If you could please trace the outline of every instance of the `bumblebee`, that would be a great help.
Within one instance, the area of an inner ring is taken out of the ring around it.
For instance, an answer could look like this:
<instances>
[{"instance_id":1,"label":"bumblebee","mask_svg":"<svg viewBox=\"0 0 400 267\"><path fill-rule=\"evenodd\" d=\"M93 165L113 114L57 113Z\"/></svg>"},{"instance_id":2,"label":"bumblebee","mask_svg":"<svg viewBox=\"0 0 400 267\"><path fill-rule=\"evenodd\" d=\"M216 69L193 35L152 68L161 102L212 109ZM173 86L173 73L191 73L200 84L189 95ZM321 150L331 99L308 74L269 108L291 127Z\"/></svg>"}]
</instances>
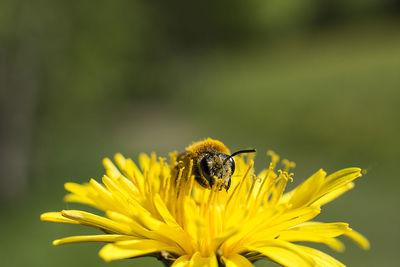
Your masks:
<instances>
[{"instance_id":1,"label":"bumblebee","mask_svg":"<svg viewBox=\"0 0 400 267\"><path fill-rule=\"evenodd\" d=\"M233 158L235 156L242 153L248 153L255 152L255 149L241 150L235 152L231 154L229 150L222 142L208 138L202 141L196 142L186 148L186 150L178 155L176 167L174 169L175 173L174 175L177 179L180 168L184 167L182 177L188 177L188 167L193 160L192 174L197 182L199 184L205 188L211 189L217 180L223 179L220 189L224 188L228 190L231 184L231 177L235 170L235 162Z\"/></svg>"}]
</instances>

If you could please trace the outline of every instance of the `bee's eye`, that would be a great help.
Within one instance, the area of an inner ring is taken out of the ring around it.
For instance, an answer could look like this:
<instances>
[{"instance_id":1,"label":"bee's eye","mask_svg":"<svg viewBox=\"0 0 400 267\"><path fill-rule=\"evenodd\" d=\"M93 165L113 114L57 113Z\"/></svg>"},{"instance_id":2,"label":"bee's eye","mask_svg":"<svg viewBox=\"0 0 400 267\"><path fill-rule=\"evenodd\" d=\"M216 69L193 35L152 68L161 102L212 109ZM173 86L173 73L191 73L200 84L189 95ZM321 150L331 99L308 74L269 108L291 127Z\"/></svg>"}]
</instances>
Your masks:
<instances>
[{"instance_id":1,"label":"bee's eye","mask_svg":"<svg viewBox=\"0 0 400 267\"><path fill-rule=\"evenodd\" d=\"M207 179L208 180L209 180L211 176L211 172L209 162L210 160L208 156L205 156L200 162L200 167L202 172Z\"/></svg>"},{"instance_id":2,"label":"bee's eye","mask_svg":"<svg viewBox=\"0 0 400 267\"><path fill-rule=\"evenodd\" d=\"M233 158L229 158L229 160L228 160L231 165L231 175L234 173L235 169L235 162Z\"/></svg>"}]
</instances>

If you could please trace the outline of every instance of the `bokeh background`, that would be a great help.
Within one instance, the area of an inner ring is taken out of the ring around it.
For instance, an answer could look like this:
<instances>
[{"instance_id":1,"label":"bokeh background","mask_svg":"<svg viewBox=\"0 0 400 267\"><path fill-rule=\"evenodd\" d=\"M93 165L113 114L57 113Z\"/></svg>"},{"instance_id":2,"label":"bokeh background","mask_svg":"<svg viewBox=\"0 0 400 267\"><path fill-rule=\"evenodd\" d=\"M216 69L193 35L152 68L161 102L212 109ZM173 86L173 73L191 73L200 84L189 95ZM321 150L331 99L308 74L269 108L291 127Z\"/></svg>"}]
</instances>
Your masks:
<instances>
[{"instance_id":1,"label":"bokeh background","mask_svg":"<svg viewBox=\"0 0 400 267\"><path fill-rule=\"evenodd\" d=\"M271 149L297 163L295 178L296 185L321 167L330 172L346 167L359 166L368 171L352 191L326 206L318 219L325 221L345 221L368 237L372 245L371 251L363 251L348 241L346 253L335 253L324 247L319 247L350 266L397 266L400 234L398 157L400 145L400 1L388 0L321 1L271 0L229 0L193 2L180 0L160 1L54 1L2 0L0 4L0 72L1 103L0 124L0 228L0 266L162 266L156 259L148 258L105 263L96 254L102 244L80 244L52 247L51 241L59 237L88 233L88 228L40 222L39 216L42 212L81 207L63 202L63 184L68 181L82 182L102 176L101 158L120 152L135 159L140 152L155 152L164 157L171 150L182 150L191 142L209 136L223 141L232 150L257 147L256 167L259 171L267 165L266 150ZM261 261L257 266L276 266Z\"/></svg>"}]
</instances>

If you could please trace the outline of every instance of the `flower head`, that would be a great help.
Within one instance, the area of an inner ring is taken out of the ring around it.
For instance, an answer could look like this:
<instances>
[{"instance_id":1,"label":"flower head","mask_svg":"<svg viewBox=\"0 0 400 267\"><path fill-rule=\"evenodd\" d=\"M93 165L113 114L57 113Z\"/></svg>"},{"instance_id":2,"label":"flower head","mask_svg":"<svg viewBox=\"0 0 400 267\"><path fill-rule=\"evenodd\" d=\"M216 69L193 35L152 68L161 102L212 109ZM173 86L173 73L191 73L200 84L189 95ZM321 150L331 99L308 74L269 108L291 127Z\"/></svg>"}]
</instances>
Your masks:
<instances>
[{"instance_id":1,"label":"flower head","mask_svg":"<svg viewBox=\"0 0 400 267\"><path fill-rule=\"evenodd\" d=\"M102 184L93 179L87 184L66 183L65 188L71 193L65 196L65 201L84 203L105 212L105 217L78 210L64 210L60 212L50 212L40 215L43 221L85 225L102 229L105 234L67 237L53 241L54 245L79 242L108 242L98 253L106 261L129 258L146 255L155 255L167 265L178 266L251 266L254 261L261 259L267 259L285 266L344 266L339 261L320 251L297 243L301 241L322 243L337 251L343 251L344 245L336 238L342 235L347 236L365 249L370 248L367 239L342 222L326 223L312 221L321 211L320 207L336 198L353 187L353 180L361 176L361 170L357 168L344 169L327 176L323 170L318 171L292 191L284 193L286 184L293 179L290 170L295 164L286 160L281 161L283 168L277 169L279 158L275 153L268 152L272 159L268 168L255 175L252 159L237 156L236 169L231 178L232 183L229 190L220 190L223 180L217 180L210 189L200 186L192 174L193 161L186 166L181 166L176 162L177 158L176 153L172 154L170 164L153 154L150 157L144 154L139 156L139 167L130 159L124 158L120 153L115 156L116 167L108 157L103 162L107 172L102 179ZM178 169L178 175L173 174Z\"/></svg>"}]
</instances>

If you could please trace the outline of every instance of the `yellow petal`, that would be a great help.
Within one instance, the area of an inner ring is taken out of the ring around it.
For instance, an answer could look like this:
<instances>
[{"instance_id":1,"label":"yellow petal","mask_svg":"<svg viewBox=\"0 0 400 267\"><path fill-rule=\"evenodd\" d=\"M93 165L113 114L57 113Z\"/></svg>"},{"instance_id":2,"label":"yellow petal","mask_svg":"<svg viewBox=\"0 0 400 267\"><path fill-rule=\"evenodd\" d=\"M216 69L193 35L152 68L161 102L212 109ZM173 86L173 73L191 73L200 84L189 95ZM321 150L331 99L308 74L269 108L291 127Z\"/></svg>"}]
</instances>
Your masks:
<instances>
[{"instance_id":1,"label":"yellow petal","mask_svg":"<svg viewBox=\"0 0 400 267\"><path fill-rule=\"evenodd\" d=\"M77 221L66 218L63 216L62 216L61 212L48 212L46 213L41 214L40 218L42 221L55 222L60 223L77 224L81 224Z\"/></svg>"},{"instance_id":2,"label":"yellow petal","mask_svg":"<svg viewBox=\"0 0 400 267\"><path fill-rule=\"evenodd\" d=\"M156 239L160 238L157 232L155 231L151 231L146 228L141 224L131 218L117 212L109 211L107 211L105 215L113 221L118 222L125 225L129 225L129 226L132 230L132 235L136 235L141 237L145 237L151 239Z\"/></svg>"},{"instance_id":3,"label":"yellow petal","mask_svg":"<svg viewBox=\"0 0 400 267\"><path fill-rule=\"evenodd\" d=\"M158 251L154 248L155 249L141 250L133 250L120 248L116 246L113 244L108 244L101 249L98 255L106 261L109 261L122 259L131 258L135 257L149 254Z\"/></svg>"},{"instance_id":4,"label":"yellow petal","mask_svg":"<svg viewBox=\"0 0 400 267\"><path fill-rule=\"evenodd\" d=\"M355 183L351 182L347 184L334 190L322 196L314 202L313 201L312 205L317 206L321 206L327 203L332 201L346 192L354 188L354 184Z\"/></svg>"},{"instance_id":5,"label":"yellow petal","mask_svg":"<svg viewBox=\"0 0 400 267\"><path fill-rule=\"evenodd\" d=\"M294 245L286 242L288 245L280 246L276 246L254 247L248 247L248 250L252 251L256 251L262 254L273 261L287 267L311 267L315 266L315 262L312 257L305 253Z\"/></svg>"},{"instance_id":6,"label":"yellow petal","mask_svg":"<svg viewBox=\"0 0 400 267\"><path fill-rule=\"evenodd\" d=\"M224 262L226 267L253 267L253 264L246 258L239 254L235 254L237 253L230 255L229 258L227 258L223 256L221 258Z\"/></svg>"},{"instance_id":7,"label":"yellow petal","mask_svg":"<svg viewBox=\"0 0 400 267\"><path fill-rule=\"evenodd\" d=\"M122 175L121 174L118 169L109 158L104 158L103 161L103 165L106 169L107 175L113 178L117 178Z\"/></svg>"},{"instance_id":8,"label":"yellow petal","mask_svg":"<svg viewBox=\"0 0 400 267\"><path fill-rule=\"evenodd\" d=\"M301 241L316 242L325 244L335 250L340 251L344 251L344 245L338 240L334 238L350 231L351 230L346 223L329 223L309 222L305 222L298 226L285 230L275 232L280 232L279 239L288 241L292 242ZM263 242L263 240L258 239L259 242Z\"/></svg>"},{"instance_id":9,"label":"yellow petal","mask_svg":"<svg viewBox=\"0 0 400 267\"><path fill-rule=\"evenodd\" d=\"M314 174L300 185L294 192L289 202L290 203L292 204L292 208L296 208L305 205L312 200L312 199L318 192L324 181L326 174L321 168L319 171Z\"/></svg>"},{"instance_id":10,"label":"yellow petal","mask_svg":"<svg viewBox=\"0 0 400 267\"><path fill-rule=\"evenodd\" d=\"M92 206L96 208L101 209L104 207L104 204L101 204L92 197L96 195L96 192L93 187L90 183L80 184L74 183L68 182L70 183L65 183L64 186L67 191L71 192L71 194L67 194L64 198L64 201L69 202L73 202L85 204Z\"/></svg>"},{"instance_id":11,"label":"yellow petal","mask_svg":"<svg viewBox=\"0 0 400 267\"><path fill-rule=\"evenodd\" d=\"M123 214L113 211L106 211L106 216L110 219L114 221L119 222L125 224L131 224L136 222L131 218Z\"/></svg>"},{"instance_id":12,"label":"yellow petal","mask_svg":"<svg viewBox=\"0 0 400 267\"><path fill-rule=\"evenodd\" d=\"M121 248L132 249L136 249L140 250L141 249L158 248L160 251L163 250L175 253L176 254L182 254L182 250L177 246L172 246L158 240L148 239L137 239L133 240L121 241L114 244L115 245Z\"/></svg>"},{"instance_id":13,"label":"yellow petal","mask_svg":"<svg viewBox=\"0 0 400 267\"><path fill-rule=\"evenodd\" d=\"M252 244L256 242L270 242L271 238L274 238L279 232L295 226L311 219L318 215L320 212L320 207L307 207L303 208L288 211L285 213L276 213L273 218L269 218L271 215L264 217L263 213L259 213L257 217L243 225L241 231L237 234L234 235L225 242L222 247L224 249L228 249L233 246L236 246L237 252L242 250L248 244ZM238 245L245 236L248 242L242 246L237 246ZM268 214L268 209L265 214Z\"/></svg>"},{"instance_id":14,"label":"yellow petal","mask_svg":"<svg viewBox=\"0 0 400 267\"><path fill-rule=\"evenodd\" d=\"M122 241L104 246L100 251L99 254L104 260L109 261L140 256L145 255L156 252L163 251L167 251L178 254L182 251L177 247L169 246L164 243L154 240L131 240L129 241Z\"/></svg>"},{"instance_id":15,"label":"yellow petal","mask_svg":"<svg viewBox=\"0 0 400 267\"><path fill-rule=\"evenodd\" d=\"M139 165L142 171L148 170L150 166L150 158L147 154L143 153L140 153L139 156Z\"/></svg>"},{"instance_id":16,"label":"yellow petal","mask_svg":"<svg viewBox=\"0 0 400 267\"><path fill-rule=\"evenodd\" d=\"M213 245L216 249L217 248L224 244L223 243L236 234L239 230L240 229L236 228L232 227L232 228L225 230L227 231L222 232L222 234L214 238Z\"/></svg>"},{"instance_id":17,"label":"yellow petal","mask_svg":"<svg viewBox=\"0 0 400 267\"><path fill-rule=\"evenodd\" d=\"M171 214L168 209L165 205L164 201L161 198L159 194L155 194L154 197L154 204L158 212L166 223L171 226L179 226L175 219Z\"/></svg>"},{"instance_id":18,"label":"yellow petal","mask_svg":"<svg viewBox=\"0 0 400 267\"><path fill-rule=\"evenodd\" d=\"M185 243L186 240L184 234L183 230L179 227L171 227L159 221L155 224L156 219L150 218L150 214L140 215L147 218L142 218L142 220L146 220L153 223L153 225L150 225L150 230L144 227L135 220L131 219L131 218L116 212L108 211L106 213L107 217L108 217L114 221L119 222L123 224L129 225L133 232L138 236L161 241L167 243L178 243L181 247L186 248Z\"/></svg>"},{"instance_id":19,"label":"yellow petal","mask_svg":"<svg viewBox=\"0 0 400 267\"><path fill-rule=\"evenodd\" d=\"M128 176L132 181L140 192L144 193L144 183L145 179L142 173L135 163L130 159L126 159L125 166L125 171L126 171Z\"/></svg>"},{"instance_id":20,"label":"yellow petal","mask_svg":"<svg viewBox=\"0 0 400 267\"><path fill-rule=\"evenodd\" d=\"M344 234L344 235L351 239L353 241L363 249L367 250L370 249L370 244L367 238L365 237L361 234L353 230L351 231Z\"/></svg>"},{"instance_id":21,"label":"yellow petal","mask_svg":"<svg viewBox=\"0 0 400 267\"><path fill-rule=\"evenodd\" d=\"M64 210L60 213L66 218L74 220L82 224L94 226L99 228L108 230L112 232L124 234L132 234L132 231L129 226L111 220L103 217L86 212L77 210Z\"/></svg>"},{"instance_id":22,"label":"yellow petal","mask_svg":"<svg viewBox=\"0 0 400 267\"><path fill-rule=\"evenodd\" d=\"M192 257L190 260L190 267L218 267L218 263L215 254L210 255L212 256L206 257L202 257L199 252L196 252Z\"/></svg>"},{"instance_id":23,"label":"yellow petal","mask_svg":"<svg viewBox=\"0 0 400 267\"><path fill-rule=\"evenodd\" d=\"M132 238L131 236L121 235L88 235L86 236L75 236L59 239L53 241L53 245L58 245L71 243L90 242L114 242L133 239Z\"/></svg>"},{"instance_id":24,"label":"yellow petal","mask_svg":"<svg viewBox=\"0 0 400 267\"><path fill-rule=\"evenodd\" d=\"M104 207L108 207L112 208L115 206L115 202L111 193L102 185L95 180L94 179L90 179L90 184L94 191L96 196L95 199L94 199L97 204L101 204L101 206L104 210L108 209Z\"/></svg>"},{"instance_id":25,"label":"yellow petal","mask_svg":"<svg viewBox=\"0 0 400 267\"><path fill-rule=\"evenodd\" d=\"M321 189L322 193L329 193L329 192L339 188L351 182L355 179L361 177L361 169L357 168L348 168L336 172L326 177L323 187Z\"/></svg>"},{"instance_id":26,"label":"yellow petal","mask_svg":"<svg viewBox=\"0 0 400 267\"><path fill-rule=\"evenodd\" d=\"M76 183L69 182L64 184L64 188L68 191L74 194L79 195L83 195L83 196L87 194L90 189L90 185L87 183L81 185Z\"/></svg>"},{"instance_id":27,"label":"yellow petal","mask_svg":"<svg viewBox=\"0 0 400 267\"><path fill-rule=\"evenodd\" d=\"M319 235L312 232L298 231L285 231L280 233L279 238L281 240L283 240L291 242L299 242L303 241L310 242L322 243L325 244L335 250L340 252L344 251L344 246L341 242L336 239L332 237L328 237Z\"/></svg>"},{"instance_id":28,"label":"yellow petal","mask_svg":"<svg viewBox=\"0 0 400 267\"><path fill-rule=\"evenodd\" d=\"M304 208L292 210L283 214L277 218L267 227L265 229L266 232L279 232L283 230L285 230L312 219L319 214L321 210L320 209L319 207L306 207L308 208Z\"/></svg>"},{"instance_id":29,"label":"yellow petal","mask_svg":"<svg viewBox=\"0 0 400 267\"><path fill-rule=\"evenodd\" d=\"M104 175L102 178L102 181L103 183L111 193L113 195L114 199L121 199L125 201L126 200L130 197L129 196L117 182L117 180L107 176L108 175Z\"/></svg>"},{"instance_id":30,"label":"yellow petal","mask_svg":"<svg viewBox=\"0 0 400 267\"><path fill-rule=\"evenodd\" d=\"M303 246L298 245L297 247L302 250L313 258L315 262L315 266L330 267L344 267L346 266L332 257L318 250L309 247Z\"/></svg>"},{"instance_id":31,"label":"yellow petal","mask_svg":"<svg viewBox=\"0 0 400 267\"><path fill-rule=\"evenodd\" d=\"M347 223L330 223L310 222L306 222L298 226L292 228L288 231L299 231L310 232L324 236L329 237L336 237L345 233L351 231L351 229Z\"/></svg>"},{"instance_id":32,"label":"yellow petal","mask_svg":"<svg viewBox=\"0 0 400 267\"><path fill-rule=\"evenodd\" d=\"M97 203L96 203L89 198L85 196L78 195L71 193L66 195L63 200L66 202L72 202L86 204L94 207L98 207Z\"/></svg>"},{"instance_id":33,"label":"yellow petal","mask_svg":"<svg viewBox=\"0 0 400 267\"><path fill-rule=\"evenodd\" d=\"M172 267L189 267L190 265L190 257L188 255L184 255L180 257L176 260L175 260L171 266Z\"/></svg>"}]
</instances>

